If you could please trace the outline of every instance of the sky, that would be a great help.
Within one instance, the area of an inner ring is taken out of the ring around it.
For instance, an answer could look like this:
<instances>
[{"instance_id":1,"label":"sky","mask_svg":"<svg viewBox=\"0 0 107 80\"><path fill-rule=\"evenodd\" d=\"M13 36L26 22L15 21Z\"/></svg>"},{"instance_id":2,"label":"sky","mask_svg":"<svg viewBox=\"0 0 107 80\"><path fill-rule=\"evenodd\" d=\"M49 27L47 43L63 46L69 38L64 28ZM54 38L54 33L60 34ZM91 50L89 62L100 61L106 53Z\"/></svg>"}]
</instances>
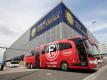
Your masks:
<instances>
[{"instance_id":1,"label":"sky","mask_svg":"<svg viewBox=\"0 0 107 80\"><path fill-rule=\"evenodd\" d=\"M27 0L0 0L0 46L3 46L8 47L12 45L22 34L39 20L47 13L51 10L57 5L59 4L61 0ZM69 8L79 19L93 34L100 42L107 42L107 0L63 0L63 1ZM2 55L4 50L2 49L0 49L0 55Z\"/></svg>"}]
</instances>

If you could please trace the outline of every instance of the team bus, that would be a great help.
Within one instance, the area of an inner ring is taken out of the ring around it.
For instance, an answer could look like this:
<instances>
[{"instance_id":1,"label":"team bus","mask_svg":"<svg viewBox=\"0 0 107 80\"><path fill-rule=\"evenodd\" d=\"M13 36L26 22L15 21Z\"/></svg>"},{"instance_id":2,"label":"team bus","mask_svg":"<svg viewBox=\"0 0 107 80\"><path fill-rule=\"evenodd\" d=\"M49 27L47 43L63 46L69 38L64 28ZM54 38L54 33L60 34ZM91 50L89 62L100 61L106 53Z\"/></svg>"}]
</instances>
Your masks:
<instances>
[{"instance_id":1,"label":"team bus","mask_svg":"<svg viewBox=\"0 0 107 80\"><path fill-rule=\"evenodd\" d=\"M35 68L33 67L40 68L57 68L61 69L65 71L69 69L92 69L97 67L97 61L95 56L97 52L97 49L93 42L91 40L85 39L82 37L80 36L75 38L69 39L58 40L47 44L43 46L38 49L33 50L31 55L29 56L25 56L24 60L27 67L28 68Z\"/></svg>"}]
</instances>

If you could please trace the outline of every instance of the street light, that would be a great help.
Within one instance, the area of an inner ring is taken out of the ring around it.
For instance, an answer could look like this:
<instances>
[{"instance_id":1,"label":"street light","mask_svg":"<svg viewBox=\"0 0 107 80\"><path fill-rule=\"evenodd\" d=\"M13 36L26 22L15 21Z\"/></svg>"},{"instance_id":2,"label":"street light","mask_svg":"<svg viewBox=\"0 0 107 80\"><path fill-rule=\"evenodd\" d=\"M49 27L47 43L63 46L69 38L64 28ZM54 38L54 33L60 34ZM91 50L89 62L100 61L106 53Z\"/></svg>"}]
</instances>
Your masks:
<instances>
[{"instance_id":1,"label":"street light","mask_svg":"<svg viewBox=\"0 0 107 80\"><path fill-rule=\"evenodd\" d=\"M92 33L94 34L95 37L96 35L95 30L94 28ZM94 21L91 23L92 25L96 23L96 21Z\"/></svg>"},{"instance_id":2,"label":"street light","mask_svg":"<svg viewBox=\"0 0 107 80\"><path fill-rule=\"evenodd\" d=\"M96 23L96 21L93 21L92 24Z\"/></svg>"}]
</instances>

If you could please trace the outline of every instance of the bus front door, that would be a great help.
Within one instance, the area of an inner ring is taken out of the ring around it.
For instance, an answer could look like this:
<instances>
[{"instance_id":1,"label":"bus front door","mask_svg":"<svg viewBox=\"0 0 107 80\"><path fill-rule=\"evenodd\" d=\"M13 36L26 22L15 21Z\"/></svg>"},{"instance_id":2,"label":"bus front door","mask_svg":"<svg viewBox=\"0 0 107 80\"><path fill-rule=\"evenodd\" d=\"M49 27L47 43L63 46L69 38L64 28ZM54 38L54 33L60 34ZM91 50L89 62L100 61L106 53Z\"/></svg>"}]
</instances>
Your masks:
<instances>
[{"instance_id":1,"label":"bus front door","mask_svg":"<svg viewBox=\"0 0 107 80\"><path fill-rule=\"evenodd\" d=\"M88 62L86 52L83 42L80 40L75 40L75 43L78 51L79 61L80 59L80 64L78 65L83 66L87 66L88 64Z\"/></svg>"}]
</instances>

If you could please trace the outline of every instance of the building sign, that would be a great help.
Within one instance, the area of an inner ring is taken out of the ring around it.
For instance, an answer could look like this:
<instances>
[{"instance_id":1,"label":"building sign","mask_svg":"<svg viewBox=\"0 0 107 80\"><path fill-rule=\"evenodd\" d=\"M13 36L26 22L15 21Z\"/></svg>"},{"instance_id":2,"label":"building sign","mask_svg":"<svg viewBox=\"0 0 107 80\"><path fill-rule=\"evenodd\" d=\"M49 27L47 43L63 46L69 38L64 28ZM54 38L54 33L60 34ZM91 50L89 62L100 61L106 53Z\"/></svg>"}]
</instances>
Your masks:
<instances>
[{"instance_id":1,"label":"building sign","mask_svg":"<svg viewBox=\"0 0 107 80\"><path fill-rule=\"evenodd\" d=\"M63 19L63 21L67 24L77 32L81 34L83 36L87 37L87 29L85 27L78 19L65 5L63 5L62 13Z\"/></svg>"},{"instance_id":2,"label":"building sign","mask_svg":"<svg viewBox=\"0 0 107 80\"><path fill-rule=\"evenodd\" d=\"M60 23L62 19L61 18L61 10L60 12L61 8L61 5L59 5L49 13L36 24L31 28L30 33L30 40L31 40L43 33L56 25Z\"/></svg>"},{"instance_id":3,"label":"building sign","mask_svg":"<svg viewBox=\"0 0 107 80\"><path fill-rule=\"evenodd\" d=\"M66 9L65 14L65 15L67 22L67 24L72 25L74 24L74 20L72 14L68 11Z\"/></svg>"},{"instance_id":4,"label":"building sign","mask_svg":"<svg viewBox=\"0 0 107 80\"><path fill-rule=\"evenodd\" d=\"M59 4L59 5L50 12L44 17L36 24L31 28L30 33L30 39L28 40L31 40L45 32L53 27L63 21L64 22L70 26L72 28L83 36L87 37L87 30L81 22L75 17L73 13L71 13L71 11L62 3Z\"/></svg>"}]
</instances>

